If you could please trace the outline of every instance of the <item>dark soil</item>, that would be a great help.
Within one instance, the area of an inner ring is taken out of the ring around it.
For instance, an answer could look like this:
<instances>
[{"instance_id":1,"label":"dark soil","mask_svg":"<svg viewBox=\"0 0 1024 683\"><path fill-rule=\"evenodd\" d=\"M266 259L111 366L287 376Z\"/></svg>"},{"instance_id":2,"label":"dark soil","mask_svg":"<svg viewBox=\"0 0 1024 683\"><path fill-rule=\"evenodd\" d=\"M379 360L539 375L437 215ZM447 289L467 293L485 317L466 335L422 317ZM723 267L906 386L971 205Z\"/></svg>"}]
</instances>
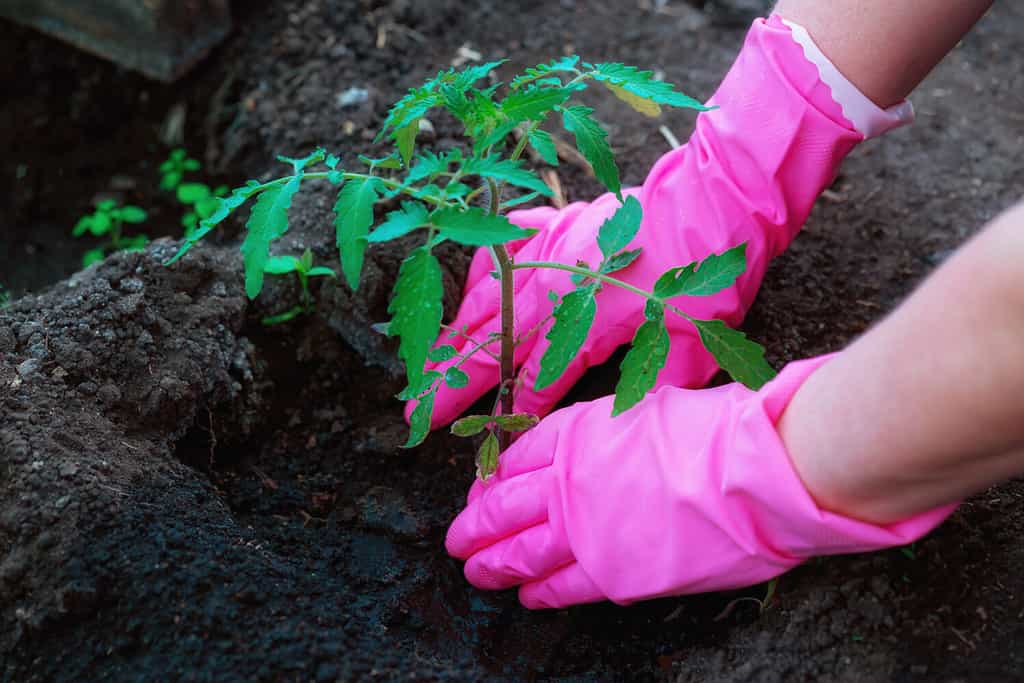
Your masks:
<instances>
[{"instance_id":1,"label":"dark soil","mask_svg":"<svg viewBox=\"0 0 1024 683\"><path fill-rule=\"evenodd\" d=\"M256 303L246 301L231 228L169 270L160 265L175 245L162 239L143 254L120 254L70 279L85 248L66 237L75 220L118 174L117 193L152 210L151 235L176 234L177 207L156 189L155 168L167 150L158 133L172 104L187 103L186 144L214 176L235 180L270 172L272 153L300 153L319 143L347 154L366 150L389 101L450 62L463 43L519 68L570 51L658 68L698 97L708 96L735 54L757 2L707 2L703 11L674 0L659 14L643 3L283 0L237 4L239 32L197 72L176 86L159 87L20 28L3 24L0 171L9 190L0 203L0 282L22 297L0 312L0 681L61 680L652 679L687 681L1024 680L1024 481L1009 482L974 497L937 531L911 548L811 562L783 577L767 610L739 597L762 597L766 588L657 601L625 609L604 604L541 614L520 609L514 595L474 591L441 545L473 475L469 447L439 433L413 452L398 449L405 436L392 351L366 328L381 319L399 253L385 250L371 254L366 291L357 302L331 284L318 291L319 315L267 330L258 321L296 296L289 284L276 284ZM889 310L951 250L1024 192L1023 8L1001 2L915 94L918 123L858 149L791 249L774 263L745 329L767 345L773 364L839 348ZM667 147L656 126L613 101L600 100L627 181L635 183ZM322 225L331 196L325 188L298 202L287 248L311 246L326 260L333 252ZM593 197L599 187L583 170L564 165L559 172L569 200ZM450 312L465 271L466 253L446 254ZM365 105L339 109L336 95L354 85L371 91ZM610 392L608 376L598 371L584 380L580 396ZM662 121L684 139L693 116L675 112ZM434 146L452 145L450 126L439 119Z\"/></svg>"}]
</instances>

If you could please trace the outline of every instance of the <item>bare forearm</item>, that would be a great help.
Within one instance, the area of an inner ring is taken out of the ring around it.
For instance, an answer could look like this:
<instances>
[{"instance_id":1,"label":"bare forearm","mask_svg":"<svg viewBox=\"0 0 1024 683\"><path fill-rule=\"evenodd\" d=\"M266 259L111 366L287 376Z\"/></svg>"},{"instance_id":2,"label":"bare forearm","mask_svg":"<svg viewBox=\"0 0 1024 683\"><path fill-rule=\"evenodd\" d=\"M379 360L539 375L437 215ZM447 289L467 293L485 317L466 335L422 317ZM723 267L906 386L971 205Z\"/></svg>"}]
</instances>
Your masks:
<instances>
[{"instance_id":1,"label":"bare forearm","mask_svg":"<svg viewBox=\"0 0 1024 683\"><path fill-rule=\"evenodd\" d=\"M822 507L872 522L888 523L960 498L1024 471L1024 356L1021 352L1024 324L1024 203L997 219L934 273L901 307L813 375L795 395L778 427L804 484Z\"/></svg>"},{"instance_id":2,"label":"bare forearm","mask_svg":"<svg viewBox=\"0 0 1024 683\"><path fill-rule=\"evenodd\" d=\"M881 107L888 107L904 99L952 48L992 4L992 0L793 0L779 0L775 13L805 27L821 50L854 85Z\"/></svg>"}]
</instances>

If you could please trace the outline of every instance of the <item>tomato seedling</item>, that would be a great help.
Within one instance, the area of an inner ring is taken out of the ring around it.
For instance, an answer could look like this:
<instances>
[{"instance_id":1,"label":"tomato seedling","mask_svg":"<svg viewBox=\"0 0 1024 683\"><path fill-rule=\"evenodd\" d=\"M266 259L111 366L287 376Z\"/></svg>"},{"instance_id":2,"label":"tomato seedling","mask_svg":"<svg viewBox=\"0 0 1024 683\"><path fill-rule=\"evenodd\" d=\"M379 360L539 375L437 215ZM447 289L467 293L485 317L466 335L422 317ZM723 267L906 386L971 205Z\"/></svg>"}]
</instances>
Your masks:
<instances>
[{"instance_id":1,"label":"tomato seedling","mask_svg":"<svg viewBox=\"0 0 1024 683\"><path fill-rule=\"evenodd\" d=\"M344 280L353 291L358 289L366 248L417 232L423 237L400 266L388 311L392 318L381 330L399 341L398 354L405 366L407 385L397 398L416 401L407 448L421 443L429 430L434 398L442 383L454 388L465 387L469 379L460 366L474 353L488 353L500 361L499 398L493 415L463 417L452 427L457 435L487 434L477 458L478 472L484 479L493 472L510 432L530 428L536 417L511 414L515 348L513 271L528 268L556 269L572 273L575 289L561 297L553 296L548 343L536 382L540 388L560 378L581 347L595 318L598 291L605 286L622 287L646 299L645 316L623 361L614 404L614 415L630 409L651 389L667 358L670 342L665 322L666 313L682 316L692 324L705 346L734 378L756 389L774 375L761 347L720 321L696 319L669 302L673 297L710 295L729 287L745 269L745 244L665 272L648 292L612 276L643 255L627 247L640 228L643 211L637 199L624 197L614 153L593 109L573 101L588 86L599 84L643 114L654 115L664 106L706 110L703 105L645 71L618 63L591 64L574 55L528 69L507 84L480 85L503 62L490 62L462 70L448 69L411 91L390 109L377 139L390 138L396 149L384 158L356 157L363 170L344 169L339 157L320 148L303 158L277 157L292 167L291 174L266 182L252 180L223 198L168 264L178 260L231 213L254 198L242 246L247 296L255 298L262 289L273 242L288 231L288 211L303 182L325 180L340 187L334 209L334 228ZM504 245L534 234L508 221L506 210L540 196L552 196L551 188L520 160L528 145L548 164L558 164L556 141L544 126L558 119L598 178L621 201L617 212L601 227L597 240L603 259L594 267L551 262L514 262ZM442 328L442 271L434 250L445 241L491 249L501 287L501 331L484 340L473 340L461 354L451 344L433 348ZM466 146L439 153L414 151L421 121L434 108L444 109L463 125ZM401 198L401 204L374 227L376 204ZM426 360L453 361L445 373L424 370Z\"/></svg>"},{"instance_id":2,"label":"tomato seedling","mask_svg":"<svg viewBox=\"0 0 1024 683\"><path fill-rule=\"evenodd\" d=\"M93 213L82 217L73 228L72 235L77 238L87 234L97 237L108 237L108 241L85 253L82 260L83 267L87 267L93 263L102 260L108 251L141 251L149 241L147 236L143 234L127 236L123 233L124 224L141 224L147 219L147 212L141 208L133 205L120 205L116 200L108 199L98 202Z\"/></svg>"},{"instance_id":3,"label":"tomato seedling","mask_svg":"<svg viewBox=\"0 0 1024 683\"><path fill-rule=\"evenodd\" d=\"M327 267L313 265L313 256L311 251L308 247L300 258L289 255L271 256L264 267L264 272L273 275L285 276L291 273L295 273L300 284L300 304L280 314L264 317L262 323L269 326L285 323L300 315L312 313L314 308L313 300L309 288L309 279L315 277L328 277L336 279L337 275L333 270Z\"/></svg>"}]
</instances>

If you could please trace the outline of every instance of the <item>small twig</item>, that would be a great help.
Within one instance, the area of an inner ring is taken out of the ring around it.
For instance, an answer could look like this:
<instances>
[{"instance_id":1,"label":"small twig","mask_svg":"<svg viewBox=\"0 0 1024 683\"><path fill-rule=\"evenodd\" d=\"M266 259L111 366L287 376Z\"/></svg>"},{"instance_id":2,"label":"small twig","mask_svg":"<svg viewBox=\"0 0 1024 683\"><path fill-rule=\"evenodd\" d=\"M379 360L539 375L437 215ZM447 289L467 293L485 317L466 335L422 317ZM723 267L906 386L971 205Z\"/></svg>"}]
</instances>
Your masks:
<instances>
[{"instance_id":1,"label":"small twig","mask_svg":"<svg viewBox=\"0 0 1024 683\"><path fill-rule=\"evenodd\" d=\"M496 341L496 337L480 342L462 331L442 323L441 328L457 335L465 339L476 346L470 353L474 353L478 350L482 351L500 364L500 357L484 347Z\"/></svg>"},{"instance_id":2,"label":"small twig","mask_svg":"<svg viewBox=\"0 0 1024 683\"><path fill-rule=\"evenodd\" d=\"M565 208L568 203L565 197L558 173L555 169L548 168L541 170L541 176L544 181L552 191L551 203L558 209Z\"/></svg>"}]
</instances>

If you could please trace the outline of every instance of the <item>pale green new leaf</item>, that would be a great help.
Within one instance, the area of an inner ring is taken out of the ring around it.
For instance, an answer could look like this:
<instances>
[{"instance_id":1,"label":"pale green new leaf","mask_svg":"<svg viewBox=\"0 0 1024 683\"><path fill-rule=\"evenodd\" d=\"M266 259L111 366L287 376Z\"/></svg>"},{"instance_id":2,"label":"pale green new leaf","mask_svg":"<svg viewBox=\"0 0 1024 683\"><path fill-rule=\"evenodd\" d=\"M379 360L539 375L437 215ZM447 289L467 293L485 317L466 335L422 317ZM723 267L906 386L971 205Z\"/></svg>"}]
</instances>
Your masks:
<instances>
[{"instance_id":1,"label":"pale green new leaf","mask_svg":"<svg viewBox=\"0 0 1024 683\"><path fill-rule=\"evenodd\" d=\"M577 355L588 335L596 313L596 286L588 285L574 290L566 295L554 311L554 323L546 336L549 345L541 359L535 390L539 391L552 384L562 375L570 363Z\"/></svg>"},{"instance_id":2,"label":"pale green new leaf","mask_svg":"<svg viewBox=\"0 0 1024 683\"><path fill-rule=\"evenodd\" d=\"M593 109L585 106L572 106L562 109L564 128L575 136L577 147L591 165L597 178L610 190L621 197L621 183L613 152L607 141L607 133L592 117Z\"/></svg>"},{"instance_id":3,"label":"pale green new leaf","mask_svg":"<svg viewBox=\"0 0 1024 683\"><path fill-rule=\"evenodd\" d=\"M759 389L775 376L775 372L764 358L765 351L763 347L747 338L743 332L729 328L722 320L711 320L689 319L697 328L704 346L714 356L720 367L728 372L733 379L754 390Z\"/></svg>"},{"instance_id":4,"label":"pale green new leaf","mask_svg":"<svg viewBox=\"0 0 1024 683\"><path fill-rule=\"evenodd\" d=\"M529 134L529 141L532 146L546 163L555 166L559 164L557 149L550 134L543 130L538 128Z\"/></svg>"},{"instance_id":5,"label":"pale green new leaf","mask_svg":"<svg viewBox=\"0 0 1024 683\"><path fill-rule=\"evenodd\" d=\"M533 172L522 167L520 160L504 159L495 154L484 158L472 158L466 161L463 170L466 175L476 175L504 182L538 192L546 196L552 196L552 190Z\"/></svg>"},{"instance_id":6,"label":"pale green new leaf","mask_svg":"<svg viewBox=\"0 0 1024 683\"><path fill-rule=\"evenodd\" d=\"M245 287L248 298L253 299L261 292L264 279L265 267L269 259L269 249L272 241L282 236L288 230L288 212L293 198L300 186L301 176L296 174L287 183L269 188L261 193L252 209L249 219L246 224L247 233L241 248L245 271Z\"/></svg>"},{"instance_id":7,"label":"pale green new leaf","mask_svg":"<svg viewBox=\"0 0 1024 683\"><path fill-rule=\"evenodd\" d=\"M476 458L477 472L477 476L481 481L485 481L494 474L498 466L499 461L500 445L496 436L493 432L489 432L479 449Z\"/></svg>"},{"instance_id":8,"label":"pale green new leaf","mask_svg":"<svg viewBox=\"0 0 1024 683\"><path fill-rule=\"evenodd\" d=\"M371 177L352 180L341 187L334 209L335 214L336 242L339 249L343 273L351 289L355 291L358 287L370 227L373 221L373 207L378 198L379 179Z\"/></svg>"},{"instance_id":9,"label":"pale green new leaf","mask_svg":"<svg viewBox=\"0 0 1024 683\"><path fill-rule=\"evenodd\" d=\"M293 256L289 255L278 255L270 257L263 269L265 273L276 275L282 275L301 270L303 269L300 260Z\"/></svg>"},{"instance_id":10,"label":"pale green new leaf","mask_svg":"<svg viewBox=\"0 0 1024 683\"><path fill-rule=\"evenodd\" d=\"M654 286L653 293L661 299L668 299L679 295L696 296L709 296L730 287L746 268L746 242L717 255L713 253L702 261L671 269L658 278Z\"/></svg>"},{"instance_id":11,"label":"pale green new leaf","mask_svg":"<svg viewBox=\"0 0 1024 683\"><path fill-rule=\"evenodd\" d=\"M693 98L677 91L671 83L654 79L652 71L641 71L637 67L616 63L602 63L594 65L585 65L589 69L593 69L591 74L596 80L618 86L632 94L655 103L675 107L681 107L704 111L710 110Z\"/></svg>"},{"instance_id":12,"label":"pale green new leaf","mask_svg":"<svg viewBox=\"0 0 1024 683\"><path fill-rule=\"evenodd\" d=\"M386 220L369 235L368 239L369 243L379 243L400 237L416 229L429 223L429 213L427 207L421 203L413 201L402 202L402 208L388 213Z\"/></svg>"},{"instance_id":13,"label":"pale green new leaf","mask_svg":"<svg viewBox=\"0 0 1024 683\"><path fill-rule=\"evenodd\" d=\"M402 448L411 448L417 446L423 442L429 433L436 391L436 389L419 399L416 406L410 416L410 433L408 439Z\"/></svg>"},{"instance_id":14,"label":"pale green new leaf","mask_svg":"<svg viewBox=\"0 0 1024 683\"><path fill-rule=\"evenodd\" d=\"M640 203L634 196L628 196L616 212L601 225L597 238L598 245L604 258L608 259L629 244L638 232L642 221L643 211Z\"/></svg>"},{"instance_id":15,"label":"pale green new leaf","mask_svg":"<svg viewBox=\"0 0 1024 683\"><path fill-rule=\"evenodd\" d=\"M535 230L523 229L511 223L505 216L489 214L479 207L470 207L467 211L454 207L444 207L433 212L430 217L430 222L437 227L443 237L468 246L488 246L528 237L535 234Z\"/></svg>"},{"instance_id":16,"label":"pale green new leaf","mask_svg":"<svg viewBox=\"0 0 1024 683\"><path fill-rule=\"evenodd\" d=\"M442 315L442 304L443 290L441 269L437 260L425 246L415 250L402 262L394 289L394 295L387 310L393 316L388 326L388 335L400 337L398 355L405 363L409 387L419 386L428 353L439 333Z\"/></svg>"},{"instance_id":17,"label":"pale green new leaf","mask_svg":"<svg viewBox=\"0 0 1024 683\"><path fill-rule=\"evenodd\" d=\"M621 374L615 390L615 397L612 415L615 416L631 408L637 403L653 388L659 372L665 365L670 345L670 340L663 317L659 315L657 319L645 321L636 331L630 348L620 365Z\"/></svg>"}]
</instances>

